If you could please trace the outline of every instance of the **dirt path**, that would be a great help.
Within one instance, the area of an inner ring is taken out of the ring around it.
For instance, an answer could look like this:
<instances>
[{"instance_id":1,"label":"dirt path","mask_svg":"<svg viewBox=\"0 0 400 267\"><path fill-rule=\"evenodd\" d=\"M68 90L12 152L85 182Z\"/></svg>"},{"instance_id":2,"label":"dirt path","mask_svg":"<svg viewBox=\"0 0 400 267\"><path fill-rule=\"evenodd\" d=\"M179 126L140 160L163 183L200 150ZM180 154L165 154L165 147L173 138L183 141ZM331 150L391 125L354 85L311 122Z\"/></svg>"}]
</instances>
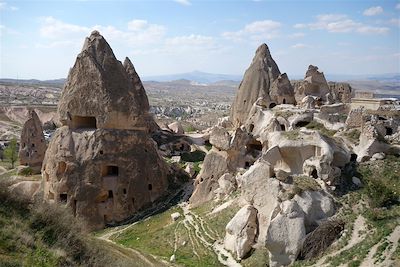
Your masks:
<instances>
[{"instance_id":1,"label":"dirt path","mask_svg":"<svg viewBox=\"0 0 400 267\"><path fill-rule=\"evenodd\" d=\"M397 226L389 236L380 241L372 247L367 256L361 264L360 267L391 266L395 263L391 258L392 255L396 249L399 245L400 237L400 226ZM376 254L377 250L385 241L390 243L390 245L385 250L382 255L383 261L381 262L374 262L378 259L376 259Z\"/></svg>"},{"instance_id":2,"label":"dirt path","mask_svg":"<svg viewBox=\"0 0 400 267\"><path fill-rule=\"evenodd\" d=\"M333 257L340 254L342 252L351 248L365 239L367 234L366 229L366 222L365 218L361 215L359 215L356 219L354 223L353 230L349 241L347 245L339 250L324 256L319 260L317 262L314 266L317 267L323 266L327 266L330 264L324 264L324 263L328 257Z\"/></svg>"}]
</instances>

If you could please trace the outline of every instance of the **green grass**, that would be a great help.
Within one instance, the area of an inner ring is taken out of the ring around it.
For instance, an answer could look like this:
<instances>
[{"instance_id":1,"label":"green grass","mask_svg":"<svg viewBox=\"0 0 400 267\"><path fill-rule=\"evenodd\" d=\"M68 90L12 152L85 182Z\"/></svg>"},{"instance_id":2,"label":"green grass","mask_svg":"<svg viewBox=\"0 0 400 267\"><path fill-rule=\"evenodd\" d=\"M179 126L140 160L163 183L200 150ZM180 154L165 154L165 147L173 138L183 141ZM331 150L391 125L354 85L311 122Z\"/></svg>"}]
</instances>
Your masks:
<instances>
[{"instance_id":1,"label":"green grass","mask_svg":"<svg viewBox=\"0 0 400 267\"><path fill-rule=\"evenodd\" d=\"M0 266L15 266L44 267L63 266L142 266L140 259L126 258L122 259L119 253L115 254L105 249L103 242L91 237L84 229L83 225L74 219L70 211L64 207L56 205L50 205L43 203L37 203L32 205L25 200L11 194L7 191L6 186L3 182L0 186Z\"/></svg>"},{"instance_id":2,"label":"green grass","mask_svg":"<svg viewBox=\"0 0 400 267\"><path fill-rule=\"evenodd\" d=\"M344 132L344 136L348 138L348 139L354 143L358 144L359 142L359 140L361 132L357 129L352 129L352 130Z\"/></svg>"},{"instance_id":3,"label":"green grass","mask_svg":"<svg viewBox=\"0 0 400 267\"><path fill-rule=\"evenodd\" d=\"M308 128L306 129L316 130L320 132L322 134L327 136L332 137L337 131L327 129L324 125L315 121L312 121L304 127Z\"/></svg>"},{"instance_id":4,"label":"green grass","mask_svg":"<svg viewBox=\"0 0 400 267\"><path fill-rule=\"evenodd\" d=\"M186 162L200 162L204 160L206 153L202 151L198 150L196 150L192 152L185 152L181 155L181 159Z\"/></svg>"},{"instance_id":5,"label":"green grass","mask_svg":"<svg viewBox=\"0 0 400 267\"><path fill-rule=\"evenodd\" d=\"M250 257L241 260L241 265L244 267L262 267L269 266L269 261L268 250L264 247L254 250L251 254Z\"/></svg>"},{"instance_id":6,"label":"green grass","mask_svg":"<svg viewBox=\"0 0 400 267\"><path fill-rule=\"evenodd\" d=\"M220 266L216 255L210 250L202 245L199 241L195 240L191 241L189 234L194 237L193 229L187 230L182 222L183 215L176 221L172 223L171 214L178 211L182 214L182 210L178 207L174 207L164 212L139 222L125 231L112 237L117 243L127 247L131 247L145 254L151 254L164 260L169 261L169 259L174 252L175 230L178 238L178 248L176 254L176 263L189 267L194 266ZM199 258L194 252L198 253Z\"/></svg>"},{"instance_id":7,"label":"green grass","mask_svg":"<svg viewBox=\"0 0 400 267\"><path fill-rule=\"evenodd\" d=\"M299 138L300 134L298 130L294 130L290 131L286 131L281 133L288 139L291 140L295 140Z\"/></svg>"}]
</instances>

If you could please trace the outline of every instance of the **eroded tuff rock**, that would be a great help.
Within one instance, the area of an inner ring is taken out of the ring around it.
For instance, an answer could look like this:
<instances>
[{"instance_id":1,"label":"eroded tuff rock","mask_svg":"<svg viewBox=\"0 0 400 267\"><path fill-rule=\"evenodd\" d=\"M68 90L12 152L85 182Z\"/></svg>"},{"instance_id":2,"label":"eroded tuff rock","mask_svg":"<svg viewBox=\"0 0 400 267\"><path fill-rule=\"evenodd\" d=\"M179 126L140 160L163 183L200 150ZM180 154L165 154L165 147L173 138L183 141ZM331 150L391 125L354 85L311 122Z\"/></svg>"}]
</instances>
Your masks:
<instances>
[{"instance_id":1,"label":"eroded tuff rock","mask_svg":"<svg viewBox=\"0 0 400 267\"><path fill-rule=\"evenodd\" d=\"M124 65L116 59L114 54L111 48L104 38L95 30L85 41L82 51L77 57L76 61L73 67L70 71L59 102L58 109L61 123L68 126L73 129L84 128L122 129L141 130L151 131L155 124L152 117L149 113L149 104L142 84L130 60L126 59Z\"/></svg>"},{"instance_id":2,"label":"eroded tuff rock","mask_svg":"<svg viewBox=\"0 0 400 267\"><path fill-rule=\"evenodd\" d=\"M234 173L238 167L243 167L250 162L248 162L249 158L246 151L246 145L249 140L248 134L239 128L235 130L232 134L229 134L226 129L217 127L210 133L210 142L213 146L211 150L207 154L204 160L202 168L199 174L196 178L194 191L190 199L191 206L197 206L212 199L219 193L215 191L219 186L218 181L221 176L227 173Z\"/></svg>"},{"instance_id":3,"label":"eroded tuff rock","mask_svg":"<svg viewBox=\"0 0 400 267\"><path fill-rule=\"evenodd\" d=\"M318 71L318 67L311 65L310 64L306 73L304 80L294 83L294 88L296 101L299 103L303 100L305 96L312 96L320 98L323 102L327 101L327 95L331 92L328 84L323 73Z\"/></svg>"},{"instance_id":4,"label":"eroded tuff rock","mask_svg":"<svg viewBox=\"0 0 400 267\"><path fill-rule=\"evenodd\" d=\"M19 155L20 163L21 165L25 165L30 167L33 173L40 173L41 168L47 146L45 140L43 132L42 124L38 116L34 110L30 110L28 120L24 124L21 134Z\"/></svg>"},{"instance_id":5,"label":"eroded tuff rock","mask_svg":"<svg viewBox=\"0 0 400 267\"><path fill-rule=\"evenodd\" d=\"M70 72L60 100L58 109L63 126L56 131L50 143L44 159L42 171L44 186L44 197L46 201L63 203L71 207L75 216L84 219L91 229L99 229L110 223L120 222L149 206L166 193L170 182L167 177L170 169L159 155L155 143L148 133L154 126L154 121L148 113L148 102L142 83L128 58L123 66L115 57L107 42L96 30L86 40L83 48Z\"/></svg>"},{"instance_id":6,"label":"eroded tuff rock","mask_svg":"<svg viewBox=\"0 0 400 267\"><path fill-rule=\"evenodd\" d=\"M255 101L260 97L263 97L269 106L273 102L270 95L270 92L273 81L279 77L280 72L278 67L271 55L268 47L266 44L262 44L257 50L250 67L247 69L241 82L233 104L231 109L230 118L231 122L237 127L241 125L246 119ZM278 94L275 89L274 96L277 98ZM272 104L278 104L277 102Z\"/></svg>"},{"instance_id":7,"label":"eroded tuff rock","mask_svg":"<svg viewBox=\"0 0 400 267\"><path fill-rule=\"evenodd\" d=\"M224 241L224 247L234 253L237 259L241 259L247 255L255 242L258 227L257 224L257 211L254 207L250 205L246 205L239 210L226 226L226 233Z\"/></svg>"}]
</instances>

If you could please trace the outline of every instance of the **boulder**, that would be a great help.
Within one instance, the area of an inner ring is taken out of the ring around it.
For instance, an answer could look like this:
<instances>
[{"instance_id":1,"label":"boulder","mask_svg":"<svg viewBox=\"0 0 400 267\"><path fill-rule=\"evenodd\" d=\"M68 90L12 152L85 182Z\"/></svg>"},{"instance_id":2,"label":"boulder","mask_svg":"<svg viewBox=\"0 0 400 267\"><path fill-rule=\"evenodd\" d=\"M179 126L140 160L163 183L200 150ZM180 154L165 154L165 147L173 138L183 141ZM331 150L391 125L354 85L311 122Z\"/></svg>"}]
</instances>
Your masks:
<instances>
[{"instance_id":1,"label":"boulder","mask_svg":"<svg viewBox=\"0 0 400 267\"><path fill-rule=\"evenodd\" d=\"M168 128L173 132L177 134L184 134L184 130L182 126L179 122L176 121L168 125Z\"/></svg>"},{"instance_id":2,"label":"boulder","mask_svg":"<svg viewBox=\"0 0 400 267\"><path fill-rule=\"evenodd\" d=\"M331 92L328 84L323 73L318 71L318 66L309 65L307 72L306 72L304 80L300 82L296 83L294 91L295 91L295 98L298 103L306 96L313 96L320 99L324 102L328 101L327 100L327 95Z\"/></svg>"},{"instance_id":3,"label":"boulder","mask_svg":"<svg viewBox=\"0 0 400 267\"><path fill-rule=\"evenodd\" d=\"M236 182L235 178L232 174L228 173L224 173L218 180L218 189L214 192L217 194L219 198L222 198L223 196L227 196L236 189Z\"/></svg>"},{"instance_id":4,"label":"boulder","mask_svg":"<svg viewBox=\"0 0 400 267\"><path fill-rule=\"evenodd\" d=\"M276 209L280 210L271 219L268 229L265 244L269 252L270 266L274 267L277 266L287 266L295 261L304 241L306 234L304 212L295 200L286 200Z\"/></svg>"},{"instance_id":5,"label":"boulder","mask_svg":"<svg viewBox=\"0 0 400 267\"><path fill-rule=\"evenodd\" d=\"M239 210L236 214L229 222L226 227L226 234L224 240L224 247L233 253L235 257L239 260L246 256L250 251L257 235L257 231L258 227L257 222L257 210L251 205L246 205Z\"/></svg>"},{"instance_id":6,"label":"boulder","mask_svg":"<svg viewBox=\"0 0 400 267\"><path fill-rule=\"evenodd\" d=\"M30 200L33 202L34 199L37 193L40 191L41 181L21 181L9 186L9 190L11 193Z\"/></svg>"},{"instance_id":7,"label":"boulder","mask_svg":"<svg viewBox=\"0 0 400 267\"><path fill-rule=\"evenodd\" d=\"M172 221L177 221L181 216L182 215L178 212L175 212L171 214L171 217Z\"/></svg>"}]
</instances>

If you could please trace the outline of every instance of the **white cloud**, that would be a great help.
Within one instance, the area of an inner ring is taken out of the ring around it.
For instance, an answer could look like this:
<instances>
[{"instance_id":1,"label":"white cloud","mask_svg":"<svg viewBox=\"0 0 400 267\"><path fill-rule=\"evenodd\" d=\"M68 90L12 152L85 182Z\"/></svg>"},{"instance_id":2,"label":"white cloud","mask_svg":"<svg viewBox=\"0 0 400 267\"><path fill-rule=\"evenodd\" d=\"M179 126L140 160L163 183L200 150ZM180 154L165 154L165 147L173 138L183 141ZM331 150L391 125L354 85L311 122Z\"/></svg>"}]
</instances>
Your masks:
<instances>
[{"instance_id":1,"label":"white cloud","mask_svg":"<svg viewBox=\"0 0 400 267\"><path fill-rule=\"evenodd\" d=\"M297 43L297 44L291 46L291 48L297 49L310 48L311 48L311 46L306 44L301 43Z\"/></svg>"},{"instance_id":2,"label":"white cloud","mask_svg":"<svg viewBox=\"0 0 400 267\"><path fill-rule=\"evenodd\" d=\"M208 46L213 44L214 43L214 39L212 37L208 36L199 35L191 34L192 35L184 36L179 36L171 38L166 39L166 43L167 45L176 46Z\"/></svg>"},{"instance_id":3,"label":"white cloud","mask_svg":"<svg viewBox=\"0 0 400 267\"><path fill-rule=\"evenodd\" d=\"M187 6L192 4L187 0L174 0L174 2L176 2L182 5L186 5Z\"/></svg>"},{"instance_id":4,"label":"white cloud","mask_svg":"<svg viewBox=\"0 0 400 267\"><path fill-rule=\"evenodd\" d=\"M390 19L388 23L395 26L400 27L400 19L398 18L393 18L391 19Z\"/></svg>"},{"instance_id":5,"label":"white cloud","mask_svg":"<svg viewBox=\"0 0 400 267\"><path fill-rule=\"evenodd\" d=\"M293 26L293 27L297 29L302 29L307 27L307 25L306 24L298 23Z\"/></svg>"},{"instance_id":6,"label":"white cloud","mask_svg":"<svg viewBox=\"0 0 400 267\"><path fill-rule=\"evenodd\" d=\"M385 27L381 27L365 26L361 26L356 29L357 32L365 34L385 34L389 32L389 28Z\"/></svg>"},{"instance_id":7,"label":"white cloud","mask_svg":"<svg viewBox=\"0 0 400 267\"><path fill-rule=\"evenodd\" d=\"M395 8L400 10L400 3L398 3L395 7Z\"/></svg>"},{"instance_id":8,"label":"white cloud","mask_svg":"<svg viewBox=\"0 0 400 267\"><path fill-rule=\"evenodd\" d=\"M302 32L295 32L297 33L290 34L288 37L292 39L298 38L302 38L306 35Z\"/></svg>"},{"instance_id":9,"label":"white cloud","mask_svg":"<svg viewBox=\"0 0 400 267\"><path fill-rule=\"evenodd\" d=\"M346 15L342 14L323 14L316 16L316 21L312 23L306 24L300 24L302 25L306 25L309 29L314 30L325 30L332 33L347 33L354 32L362 34L385 34L389 32L389 28L385 27L377 27L364 24L353 20Z\"/></svg>"},{"instance_id":10,"label":"white cloud","mask_svg":"<svg viewBox=\"0 0 400 267\"><path fill-rule=\"evenodd\" d=\"M3 36L7 34L8 35L17 35L21 34L19 32L14 30L10 28L5 26L5 25L0 24L0 36Z\"/></svg>"},{"instance_id":11,"label":"white cloud","mask_svg":"<svg viewBox=\"0 0 400 267\"><path fill-rule=\"evenodd\" d=\"M0 2L0 10L6 10L15 11L19 10L19 8L15 6L11 6L6 3L7 2L1 1Z\"/></svg>"},{"instance_id":12,"label":"white cloud","mask_svg":"<svg viewBox=\"0 0 400 267\"><path fill-rule=\"evenodd\" d=\"M231 32L226 32L222 33L222 36L228 39L236 41L241 41L251 39L249 40L257 41L275 38L279 36L279 31L282 25L281 23L276 21L270 20L264 20L262 21L255 21L251 23L246 25L243 29L237 31Z\"/></svg>"},{"instance_id":13,"label":"white cloud","mask_svg":"<svg viewBox=\"0 0 400 267\"><path fill-rule=\"evenodd\" d=\"M148 23L146 20L132 20L127 23L126 29L119 29L111 25L105 26L101 25L87 26L83 26L67 23L52 17L45 17L41 19L42 24L39 30L41 36L52 41L50 44L41 45L43 46L54 47L58 45L64 45L68 41L81 43L84 37L90 34L91 31L96 30L100 32L109 40L117 42L123 42L132 46L137 46L155 43L161 40L164 36L166 32L166 28L161 25Z\"/></svg>"},{"instance_id":14,"label":"white cloud","mask_svg":"<svg viewBox=\"0 0 400 267\"><path fill-rule=\"evenodd\" d=\"M364 9L363 15L368 16L375 16L383 13L383 8L380 6L373 6L375 7L371 7L365 10Z\"/></svg>"}]
</instances>

